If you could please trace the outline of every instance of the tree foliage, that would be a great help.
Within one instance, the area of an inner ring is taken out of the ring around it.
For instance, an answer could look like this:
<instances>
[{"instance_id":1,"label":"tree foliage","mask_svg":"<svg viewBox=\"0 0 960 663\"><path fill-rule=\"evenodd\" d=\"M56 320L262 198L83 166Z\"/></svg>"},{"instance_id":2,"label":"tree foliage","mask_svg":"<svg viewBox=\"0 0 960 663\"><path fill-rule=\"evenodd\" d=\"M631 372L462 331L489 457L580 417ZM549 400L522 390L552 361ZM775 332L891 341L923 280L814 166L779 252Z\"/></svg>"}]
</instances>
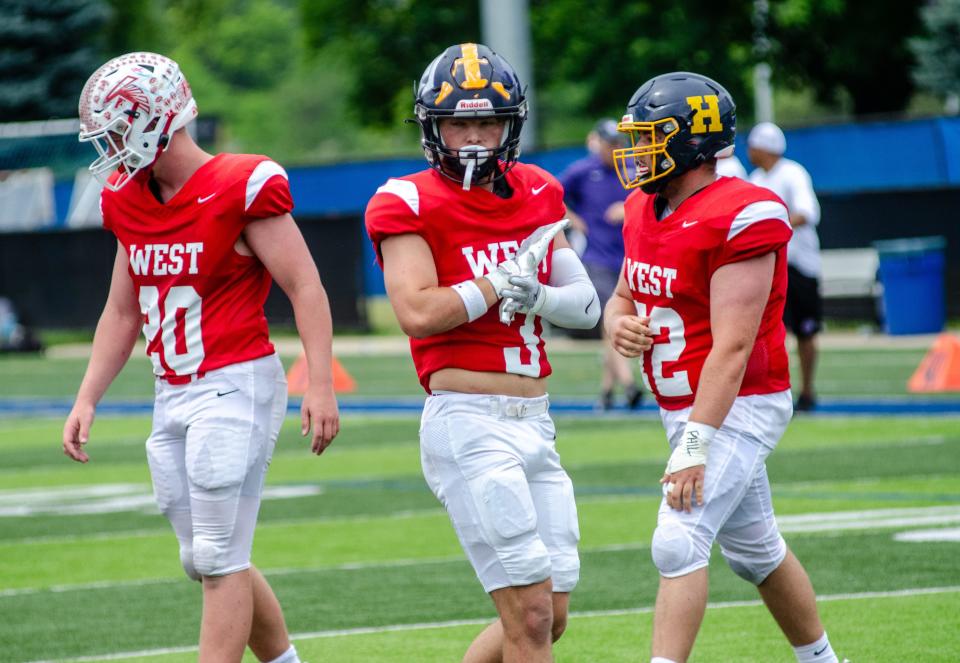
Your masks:
<instances>
[{"instance_id":1,"label":"tree foliage","mask_svg":"<svg viewBox=\"0 0 960 663\"><path fill-rule=\"evenodd\" d=\"M4 121L31 120L76 116L79 94L86 79L101 62L99 37L110 15L110 7L100 0L46 0L42 2L27 0L0 0L0 113Z\"/></svg>"},{"instance_id":2,"label":"tree foliage","mask_svg":"<svg viewBox=\"0 0 960 663\"><path fill-rule=\"evenodd\" d=\"M444 48L459 41L480 41L479 2L452 3L447 0L356 0L345 3L340 0L301 0L300 7L307 44L314 49L333 45L353 63L353 83L346 91L360 120L366 123L382 125L396 121L397 105L405 103L407 117L411 114L413 85L429 62Z\"/></svg>"},{"instance_id":3,"label":"tree foliage","mask_svg":"<svg viewBox=\"0 0 960 663\"><path fill-rule=\"evenodd\" d=\"M200 39L196 45L198 54L210 71L235 88L247 90L268 89L275 86L288 75L300 56L299 41L296 37L297 20L293 11L266 0L253 0L241 12L228 14L218 22L215 28L215 38Z\"/></svg>"},{"instance_id":4,"label":"tree foliage","mask_svg":"<svg viewBox=\"0 0 960 663\"><path fill-rule=\"evenodd\" d=\"M131 50L155 50L177 58L193 87L202 114L221 118L221 149L264 151L293 161L415 152L417 131L399 122L412 114L412 87L428 63L444 48L457 42L482 41L479 0L55 0L0 0L0 110L5 120L74 116L78 94L86 77L107 58ZM929 38L907 41L922 33L920 4L888 0L769 0L768 51L758 51L753 16L756 3L737 0L652 2L648 0L529 0L538 122L546 144L577 142L599 115L618 116L637 87L653 75L676 70L692 70L716 78L734 95L743 125L752 121L752 67L762 56L773 65L773 83L779 99L797 104L799 118L818 102L832 109L847 106L857 114L898 111L907 106L915 83L910 74L916 52L916 82L933 90L957 90L960 76L960 29L956 17L960 0L931 0L926 16Z\"/></svg>"},{"instance_id":5,"label":"tree foliage","mask_svg":"<svg viewBox=\"0 0 960 663\"><path fill-rule=\"evenodd\" d=\"M917 60L917 65L913 72L915 81L923 88L941 95L960 95L960 0L938 0L929 4L921 13L927 36L910 40L910 47Z\"/></svg>"},{"instance_id":6,"label":"tree foliage","mask_svg":"<svg viewBox=\"0 0 960 663\"><path fill-rule=\"evenodd\" d=\"M750 16L743 3L735 0L719 0L709 3L685 0L664 4L602 0L586 3L536 0L531 9L535 51L535 68L538 85L553 88L563 87L567 81L582 81L586 87L581 112L594 108L623 110L633 93L643 82L656 75L671 71L694 71L713 78L725 86L742 108L749 108L751 96L747 86L751 61L750 48L751 30Z\"/></svg>"},{"instance_id":7,"label":"tree foliage","mask_svg":"<svg viewBox=\"0 0 960 663\"><path fill-rule=\"evenodd\" d=\"M794 87L809 86L821 102L836 105L842 96L849 97L854 115L898 112L905 108L913 91L913 83L910 75L913 59L908 46L908 38L920 30L919 3L896 0L782 0L771 3L770 33L774 43L774 75L783 74L776 83Z\"/></svg>"},{"instance_id":8,"label":"tree foliage","mask_svg":"<svg viewBox=\"0 0 960 663\"><path fill-rule=\"evenodd\" d=\"M566 116L591 116L620 113L636 87L655 74L688 69L713 77L725 85L737 101L743 118L752 115L752 67L758 60L753 4L734 0L623 3L619 0L530 0L535 75L542 121L549 123ZM918 30L919 16L916 4L887 0L771 0L766 28L775 87L812 88L818 101L835 107L847 98L855 114L894 112L905 108L914 87L909 73L913 62L906 40ZM450 43L480 39L476 1L455 6L442 0L357 0L346 5L336 0L299 0L309 48L336 43L354 65L353 87L346 92L365 123L387 123L396 120L389 99L409 98L409 85L432 58Z\"/></svg>"},{"instance_id":9,"label":"tree foliage","mask_svg":"<svg viewBox=\"0 0 960 663\"><path fill-rule=\"evenodd\" d=\"M155 52L163 52L167 50L172 39L165 25L163 10L163 4L149 0L107 0L111 10L111 16L104 28L103 59L130 52L147 50Z\"/></svg>"},{"instance_id":10,"label":"tree foliage","mask_svg":"<svg viewBox=\"0 0 960 663\"><path fill-rule=\"evenodd\" d=\"M640 2L625 3L614 0L575 1L533 0L530 6L536 86L558 92L545 98L562 96L569 83L581 84L576 112L593 114L592 108L623 109L633 91L653 74L680 69L692 69L721 79L738 98L748 99L743 70L749 63L750 22L739 1L723 0L708 4L685 0L662 7ZM416 2L389 0L358 0L345 5L337 0L300 0L307 42L312 47L337 42L355 64L355 75L350 97L364 121L382 124L396 119L384 100L405 94L409 103L412 84L426 65L442 50L453 43L481 40L478 1L455 5L445 0L420 0ZM567 111L566 103L557 105Z\"/></svg>"}]
</instances>

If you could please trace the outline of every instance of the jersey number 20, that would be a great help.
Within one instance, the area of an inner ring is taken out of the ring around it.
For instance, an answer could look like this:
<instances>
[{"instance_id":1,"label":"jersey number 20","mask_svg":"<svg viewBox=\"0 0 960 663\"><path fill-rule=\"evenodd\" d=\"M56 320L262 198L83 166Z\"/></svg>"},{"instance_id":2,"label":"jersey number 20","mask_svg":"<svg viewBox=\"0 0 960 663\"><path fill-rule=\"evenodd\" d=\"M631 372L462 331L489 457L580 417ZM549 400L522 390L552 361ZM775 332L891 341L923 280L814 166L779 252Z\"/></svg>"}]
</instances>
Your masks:
<instances>
[{"instance_id":1,"label":"jersey number 20","mask_svg":"<svg viewBox=\"0 0 960 663\"><path fill-rule=\"evenodd\" d=\"M177 375L189 375L197 372L205 356L201 333L201 311L202 299L192 286L175 286L170 288L163 300L163 314L161 319L161 304L158 287L153 286L141 286L139 292L139 303L145 318L143 330L147 343L153 342L159 331L165 364ZM153 352L150 356L156 375L164 374L165 370L160 361L159 353Z\"/></svg>"}]
</instances>

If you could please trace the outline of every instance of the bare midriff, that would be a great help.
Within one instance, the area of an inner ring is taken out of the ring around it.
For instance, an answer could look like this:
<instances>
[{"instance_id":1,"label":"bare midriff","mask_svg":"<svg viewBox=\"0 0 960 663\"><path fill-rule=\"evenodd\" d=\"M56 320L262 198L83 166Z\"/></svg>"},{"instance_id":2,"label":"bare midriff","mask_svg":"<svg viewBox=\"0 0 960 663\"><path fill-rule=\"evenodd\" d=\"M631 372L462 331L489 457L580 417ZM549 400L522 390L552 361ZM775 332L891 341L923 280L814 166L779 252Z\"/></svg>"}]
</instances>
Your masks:
<instances>
[{"instance_id":1,"label":"bare midriff","mask_svg":"<svg viewBox=\"0 0 960 663\"><path fill-rule=\"evenodd\" d=\"M532 398L546 395L546 378L536 378L509 373L472 371L455 368L443 368L432 374L429 381L430 391L447 391L476 394L490 394Z\"/></svg>"}]
</instances>

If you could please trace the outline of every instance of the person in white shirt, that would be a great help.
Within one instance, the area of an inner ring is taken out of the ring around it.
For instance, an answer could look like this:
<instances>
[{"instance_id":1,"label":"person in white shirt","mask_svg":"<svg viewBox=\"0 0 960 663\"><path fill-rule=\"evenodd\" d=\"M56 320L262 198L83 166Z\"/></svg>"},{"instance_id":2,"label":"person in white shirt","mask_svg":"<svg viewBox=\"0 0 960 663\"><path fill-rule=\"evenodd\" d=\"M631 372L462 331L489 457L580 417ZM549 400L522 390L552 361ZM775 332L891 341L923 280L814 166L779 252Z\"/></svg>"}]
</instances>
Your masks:
<instances>
[{"instance_id":1,"label":"person in white shirt","mask_svg":"<svg viewBox=\"0 0 960 663\"><path fill-rule=\"evenodd\" d=\"M717 159L716 172L718 176L737 177L744 180L748 179L747 171L740 160L734 155Z\"/></svg>"},{"instance_id":2,"label":"person in white shirt","mask_svg":"<svg viewBox=\"0 0 960 663\"><path fill-rule=\"evenodd\" d=\"M801 374L801 390L795 406L796 411L808 411L815 408L814 376L817 353L816 336L822 325L822 302L819 284L821 272L820 244L816 228L820 220L820 206L812 185L811 177L805 168L795 161L783 157L786 147L785 135L778 126L768 121L754 126L748 137L748 158L756 168L749 175L750 182L774 191L787 205L793 235L788 245L788 286L784 318L787 325L797 337Z\"/></svg>"}]
</instances>

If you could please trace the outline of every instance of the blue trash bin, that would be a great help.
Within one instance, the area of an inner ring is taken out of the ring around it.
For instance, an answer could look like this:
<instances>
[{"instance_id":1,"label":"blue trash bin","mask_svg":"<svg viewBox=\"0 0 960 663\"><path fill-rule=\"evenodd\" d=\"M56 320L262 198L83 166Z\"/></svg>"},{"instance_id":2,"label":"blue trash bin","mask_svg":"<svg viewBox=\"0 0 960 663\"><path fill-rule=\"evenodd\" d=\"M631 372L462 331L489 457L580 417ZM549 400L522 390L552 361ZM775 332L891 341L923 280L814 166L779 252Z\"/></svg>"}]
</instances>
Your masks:
<instances>
[{"instance_id":1,"label":"blue trash bin","mask_svg":"<svg viewBox=\"0 0 960 663\"><path fill-rule=\"evenodd\" d=\"M892 335L935 333L943 329L945 321L944 277L946 239L941 236L879 241L872 243L878 252L880 280L883 286L883 304L885 311L885 331Z\"/></svg>"}]
</instances>

